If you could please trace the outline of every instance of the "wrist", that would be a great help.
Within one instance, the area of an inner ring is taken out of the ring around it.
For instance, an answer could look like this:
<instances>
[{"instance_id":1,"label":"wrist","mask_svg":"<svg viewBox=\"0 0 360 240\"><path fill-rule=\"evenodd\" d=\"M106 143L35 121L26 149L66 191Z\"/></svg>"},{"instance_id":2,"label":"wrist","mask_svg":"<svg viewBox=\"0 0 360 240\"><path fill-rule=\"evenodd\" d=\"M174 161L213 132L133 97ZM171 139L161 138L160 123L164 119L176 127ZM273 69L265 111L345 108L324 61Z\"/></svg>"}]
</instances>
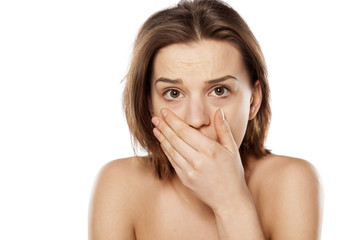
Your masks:
<instances>
[{"instance_id":1,"label":"wrist","mask_svg":"<svg viewBox=\"0 0 360 240\"><path fill-rule=\"evenodd\" d=\"M245 214L245 213L250 211L251 212L256 211L255 205L251 195L247 189L245 190L240 192L240 193L233 196L225 201L218 207L213 209L213 211L216 217L223 217L230 216L235 213Z\"/></svg>"}]
</instances>

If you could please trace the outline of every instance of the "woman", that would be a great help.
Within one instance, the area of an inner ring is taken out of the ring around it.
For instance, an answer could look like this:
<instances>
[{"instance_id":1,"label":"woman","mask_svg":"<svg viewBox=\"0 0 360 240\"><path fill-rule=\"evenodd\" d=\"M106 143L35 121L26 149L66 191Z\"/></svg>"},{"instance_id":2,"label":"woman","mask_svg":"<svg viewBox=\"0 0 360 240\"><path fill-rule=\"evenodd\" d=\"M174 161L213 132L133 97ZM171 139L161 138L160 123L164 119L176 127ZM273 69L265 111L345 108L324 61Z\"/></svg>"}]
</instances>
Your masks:
<instances>
[{"instance_id":1,"label":"woman","mask_svg":"<svg viewBox=\"0 0 360 240\"><path fill-rule=\"evenodd\" d=\"M248 27L239 14L223 2L212 0L180 1L177 6L154 14L145 22L136 39L131 66L127 78L123 102L127 120L134 141L148 152L148 156L116 160L109 163L101 171L95 189L91 207L89 233L91 239L267 239L281 240L320 239L321 217L321 202L319 181L314 168L304 160L271 154L264 146L270 119L269 92L264 59L259 45Z\"/></svg>"}]
</instances>

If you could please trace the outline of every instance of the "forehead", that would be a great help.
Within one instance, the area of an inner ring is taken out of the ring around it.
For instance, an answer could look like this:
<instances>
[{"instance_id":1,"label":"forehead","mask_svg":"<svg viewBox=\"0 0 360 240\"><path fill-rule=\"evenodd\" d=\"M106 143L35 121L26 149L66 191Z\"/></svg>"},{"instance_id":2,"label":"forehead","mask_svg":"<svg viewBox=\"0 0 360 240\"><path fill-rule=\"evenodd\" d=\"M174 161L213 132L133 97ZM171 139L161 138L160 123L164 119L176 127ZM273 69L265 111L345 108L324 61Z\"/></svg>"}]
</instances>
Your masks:
<instances>
[{"instance_id":1,"label":"forehead","mask_svg":"<svg viewBox=\"0 0 360 240\"><path fill-rule=\"evenodd\" d=\"M159 50L155 57L153 67L153 74L152 79L156 79L161 77L165 77L174 79L179 78L187 80L198 79L206 80L224 76L225 75L242 75L246 70L243 64L242 57L239 50L229 42L212 40L201 40L201 41L184 44L174 44L163 48Z\"/></svg>"}]
</instances>

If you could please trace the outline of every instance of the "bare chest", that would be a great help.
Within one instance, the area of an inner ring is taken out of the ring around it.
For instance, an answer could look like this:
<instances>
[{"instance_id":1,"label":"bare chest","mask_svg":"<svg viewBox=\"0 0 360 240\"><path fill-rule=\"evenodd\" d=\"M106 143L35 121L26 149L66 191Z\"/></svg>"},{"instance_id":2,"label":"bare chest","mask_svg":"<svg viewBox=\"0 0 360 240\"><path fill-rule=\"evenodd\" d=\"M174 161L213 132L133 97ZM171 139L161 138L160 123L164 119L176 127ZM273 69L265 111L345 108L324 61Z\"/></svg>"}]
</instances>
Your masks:
<instances>
[{"instance_id":1,"label":"bare chest","mask_svg":"<svg viewBox=\"0 0 360 240\"><path fill-rule=\"evenodd\" d=\"M167 189L161 189L150 194L144 203L140 208L136 223L135 222L136 240L151 240L155 239L160 240L181 240L185 239L190 240L218 240L218 234L214 215L211 210L205 206L194 205L184 199L174 191Z\"/></svg>"}]
</instances>

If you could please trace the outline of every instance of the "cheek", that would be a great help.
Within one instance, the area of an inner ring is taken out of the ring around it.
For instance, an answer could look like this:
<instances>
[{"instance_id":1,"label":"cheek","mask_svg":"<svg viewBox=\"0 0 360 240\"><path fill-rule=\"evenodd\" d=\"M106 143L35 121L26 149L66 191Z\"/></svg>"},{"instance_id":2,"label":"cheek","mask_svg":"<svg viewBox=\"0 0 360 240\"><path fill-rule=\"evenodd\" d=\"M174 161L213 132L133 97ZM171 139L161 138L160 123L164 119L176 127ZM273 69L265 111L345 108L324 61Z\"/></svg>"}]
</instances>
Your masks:
<instances>
[{"instance_id":1,"label":"cheek","mask_svg":"<svg viewBox=\"0 0 360 240\"><path fill-rule=\"evenodd\" d=\"M183 103L179 102L169 102L163 99L156 93L153 95L152 96L151 103L152 109L151 109L154 116L161 116L160 110L163 108L167 108L169 109L179 117L183 119L183 112L184 106L183 108Z\"/></svg>"},{"instance_id":2,"label":"cheek","mask_svg":"<svg viewBox=\"0 0 360 240\"><path fill-rule=\"evenodd\" d=\"M237 114L235 115L229 115L229 117L227 117L227 120L230 126L233 136L234 139L238 147L239 148L243 140L246 130L248 122L248 117L249 115L246 107L241 110L242 111L236 110L238 111L232 111L233 113L237 112Z\"/></svg>"},{"instance_id":3,"label":"cheek","mask_svg":"<svg viewBox=\"0 0 360 240\"><path fill-rule=\"evenodd\" d=\"M239 148L243 140L246 130L247 125L247 121L243 120L245 121L238 122L235 124L230 125L234 139L238 147Z\"/></svg>"}]
</instances>

